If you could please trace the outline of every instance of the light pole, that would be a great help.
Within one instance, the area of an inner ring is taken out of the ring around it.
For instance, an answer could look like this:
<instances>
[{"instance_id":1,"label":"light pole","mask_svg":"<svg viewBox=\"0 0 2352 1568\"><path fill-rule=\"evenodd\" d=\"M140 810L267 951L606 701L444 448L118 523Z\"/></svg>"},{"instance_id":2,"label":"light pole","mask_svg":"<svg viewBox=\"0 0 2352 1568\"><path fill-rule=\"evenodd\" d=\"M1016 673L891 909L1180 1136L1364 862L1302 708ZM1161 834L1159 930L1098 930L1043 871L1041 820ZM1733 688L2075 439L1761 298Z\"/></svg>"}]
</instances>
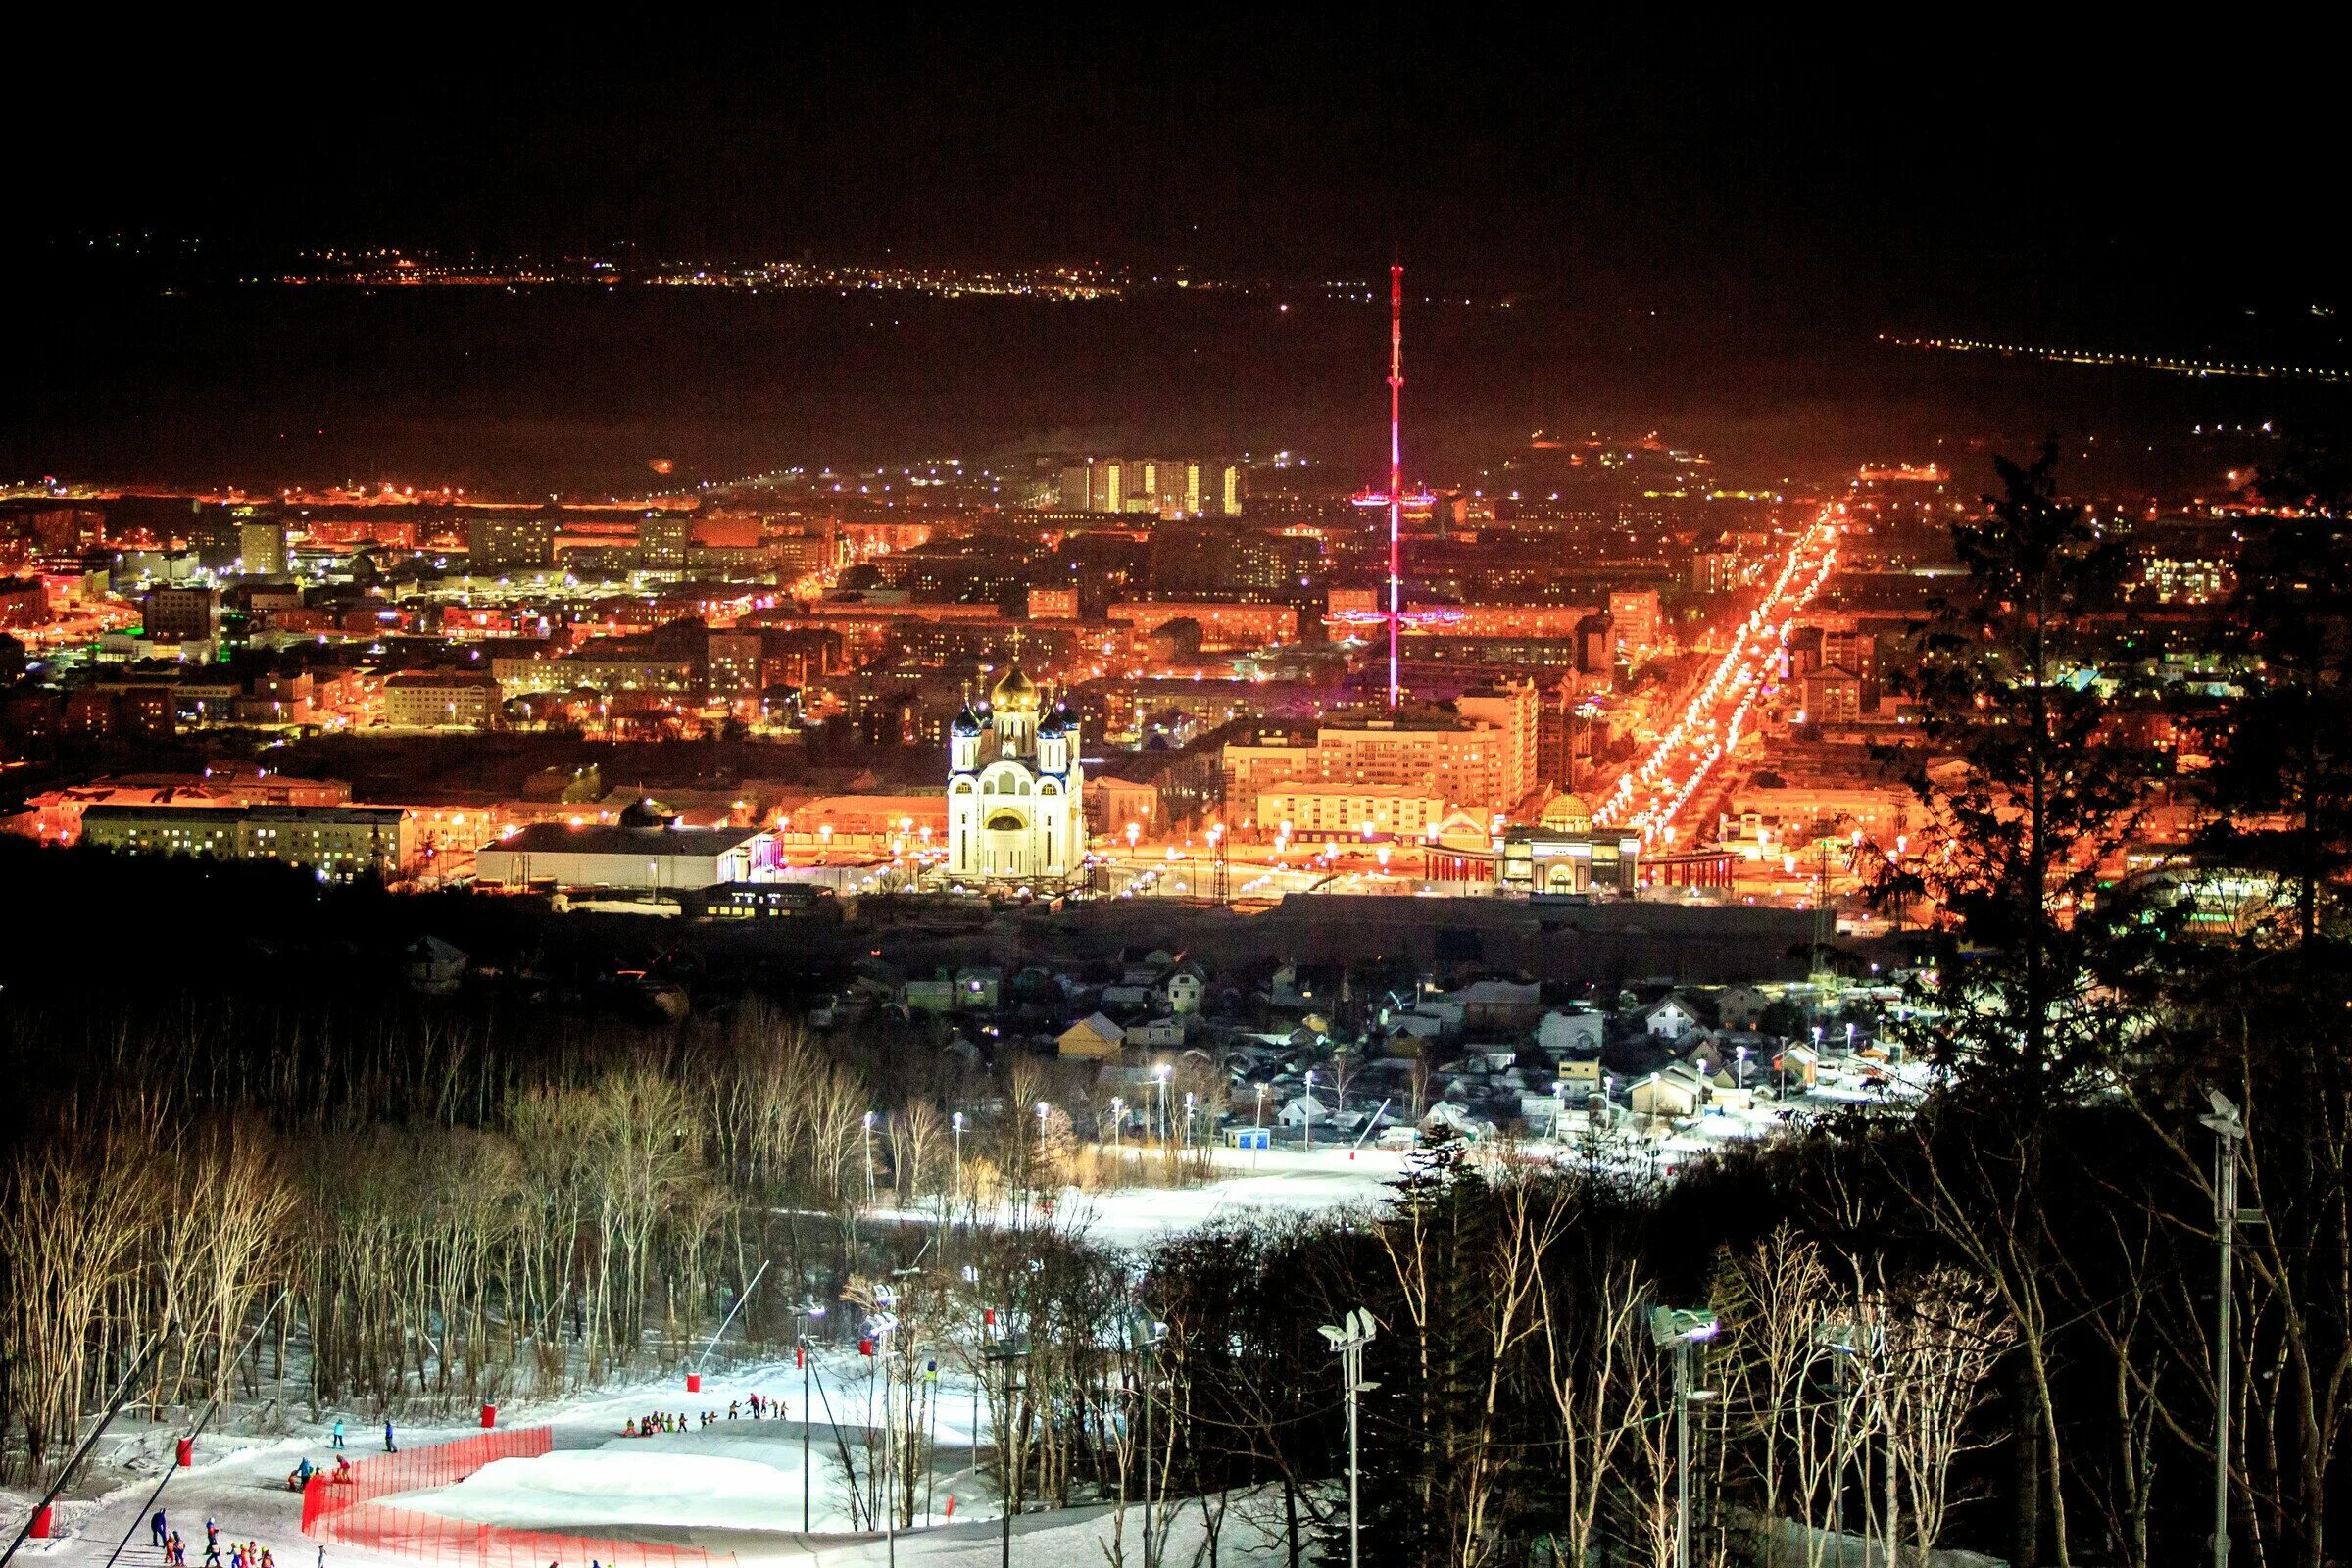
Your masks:
<instances>
[{"instance_id":1,"label":"light pole","mask_svg":"<svg viewBox=\"0 0 2352 1568\"><path fill-rule=\"evenodd\" d=\"M1828 1321L1815 1326L1815 1343L1832 1353L1835 1379L1839 1393L1837 1452L1833 1483L1834 1504L1833 1528L1838 1568L1845 1564L1844 1508L1845 1471L1849 1451L1860 1449L1864 1441L1858 1432L1849 1444L1844 1432L1852 1413L1847 1397L1851 1382L1858 1376L1857 1363L1873 1347L1872 1337L1862 1326L1848 1321ZM1866 1514L1864 1540L1864 1566L1868 1568L1869 1546Z\"/></svg>"},{"instance_id":2,"label":"light pole","mask_svg":"<svg viewBox=\"0 0 2352 1568\"><path fill-rule=\"evenodd\" d=\"M1315 1071L1309 1068L1304 1075L1304 1093L1302 1100L1304 1130L1304 1150L1311 1152L1312 1143L1312 1114L1315 1104L1313 1094Z\"/></svg>"},{"instance_id":3,"label":"light pole","mask_svg":"<svg viewBox=\"0 0 2352 1568\"><path fill-rule=\"evenodd\" d=\"M1001 1568L1010 1568L1011 1518L1015 1500L1015 1480L1012 1451L1007 1446L1003 1423L998 1423L995 1432L1000 1467L1003 1497L1001 1508ZM1007 1417L1012 1417L1012 1398L1015 1389L1012 1379L1011 1362L1029 1355L1027 1343L1011 1337L1009 1331L1004 1343L987 1346L983 1351L983 1362L1003 1367L1004 1408Z\"/></svg>"},{"instance_id":4,"label":"light pole","mask_svg":"<svg viewBox=\"0 0 2352 1568\"><path fill-rule=\"evenodd\" d=\"M2213 1542L2214 1568L2227 1568L2230 1550L2229 1526L2230 1431L2230 1412L2232 1349L2233 1267L2234 1228L2240 1223L2263 1223L2261 1211L2237 1206L2238 1169L2246 1131L2241 1113L2232 1102L2210 1087L2206 1092L2213 1110L2199 1121L2217 1135L2215 1199L2219 1249L2219 1283L2216 1341L2216 1460Z\"/></svg>"},{"instance_id":5,"label":"light pole","mask_svg":"<svg viewBox=\"0 0 2352 1568\"><path fill-rule=\"evenodd\" d=\"M1340 1326L1322 1325L1318 1331L1328 1342L1333 1351L1341 1356L1348 1449L1349 1568L1359 1568L1358 1394L1376 1387L1362 1377L1364 1348L1376 1335L1376 1321L1365 1308L1350 1309Z\"/></svg>"},{"instance_id":6,"label":"light pole","mask_svg":"<svg viewBox=\"0 0 2352 1568\"><path fill-rule=\"evenodd\" d=\"M1047 1174L1045 1163L1046 1143L1050 1114L1050 1104L1041 1099L1035 1105L1037 1120L1037 1136L1036 1188L1038 1196L1042 1201Z\"/></svg>"},{"instance_id":7,"label":"light pole","mask_svg":"<svg viewBox=\"0 0 2352 1568\"><path fill-rule=\"evenodd\" d=\"M1196 1094L1188 1091L1185 1096L1186 1123L1186 1131L1184 1135L1184 1147L1191 1148L1195 1130Z\"/></svg>"},{"instance_id":8,"label":"light pole","mask_svg":"<svg viewBox=\"0 0 2352 1568\"><path fill-rule=\"evenodd\" d=\"M1119 1155L1121 1147L1120 1142L1124 1106L1123 1098L1113 1097L1111 1101L1114 1160Z\"/></svg>"},{"instance_id":9,"label":"light pole","mask_svg":"<svg viewBox=\"0 0 2352 1568\"><path fill-rule=\"evenodd\" d=\"M875 1122L875 1113L870 1110L864 1113L862 1120L862 1144L868 1203L869 1209L874 1205L876 1194L875 1173L873 1154L873 1137Z\"/></svg>"},{"instance_id":10,"label":"light pole","mask_svg":"<svg viewBox=\"0 0 2352 1568\"><path fill-rule=\"evenodd\" d=\"M810 1532L810 1440L813 1424L813 1415L810 1398L813 1353L809 1333L810 1322L825 1315L825 1306L811 1298L802 1305L801 1360L804 1377L803 1423L804 1534Z\"/></svg>"},{"instance_id":11,"label":"light pole","mask_svg":"<svg viewBox=\"0 0 2352 1568\"><path fill-rule=\"evenodd\" d=\"M1695 1395L1691 1383L1691 1348L1714 1338L1720 1326L1715 1315L1702 1309L1679 1309L1660 1306L1652 1309L1649 1321L1654 1343L1661 1348L1671 1348L1674 1353L1674 1389L1677 1449L1676 1568L1690 1568L1690 1452L1689 1406Z\"/></svg>"},{"instance_id":12,"label":"light pole","mask_svg":"<svg viewBox=\"0 0 2352 1568\"><path fill-rule=\"evenodd\" d=\"M955 1205L959 1208L962 1200L961 1180L961 1140L965 1123L964 1113L956 1110L951 1117L954 1143L954 1191Z\"/></svg>"},{"instance_id":13,"label":"light pole","mask_svg":"<svg viewBox=\"0 0 2352 1568\"><path fill-rule=\"evenodd\" d=\"M1140 1309L1130 1311L1128 1326L1130 1344L1138 1358L1144 1404L1143 1441L1144 1454L1145 1529L1143 1568L1154 1568L1154 1528L1152 1362L1152 1352L1164 1340L1165 1325L1155 1322Z\"/></svg>"},{"instance_id":14,"label":"light pole","mask_svg":"<svg viewBox=\"0 0 2352 1568\"><path fill-rule=\"evenodd\" d=\"M1159 1141L1164 1149L1167 1137L1166 1098L1171 1067L1167 1064L1161 1063L1153 1068L1153 1077L1159 1111Z\"/></svg>"}]
</instances>

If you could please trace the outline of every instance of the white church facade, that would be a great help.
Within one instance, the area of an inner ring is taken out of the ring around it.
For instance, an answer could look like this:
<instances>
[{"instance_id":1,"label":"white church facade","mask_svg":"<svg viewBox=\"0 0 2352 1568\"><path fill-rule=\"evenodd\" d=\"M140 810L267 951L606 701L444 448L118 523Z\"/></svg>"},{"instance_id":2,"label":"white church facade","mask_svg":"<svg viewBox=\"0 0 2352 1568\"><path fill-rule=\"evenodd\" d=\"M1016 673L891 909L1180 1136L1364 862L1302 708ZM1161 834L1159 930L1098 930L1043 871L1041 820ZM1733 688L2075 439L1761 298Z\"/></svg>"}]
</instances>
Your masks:
<instances>
[{"instance_id":1,"label":"white church facade","mask_svg":"<svg viewBox=\"0 0 2352 1568\"><path fill-rule=\"evenodd\" d=\"M1078 722L1063 707L1046 708L1035 684L1015 665L996 684L986 705L976 710L968 706L951 725L951 769L948 785L948 875L967 883L1059 884L1082 874L1087 845Z\"/></svg>"}]
</instances>

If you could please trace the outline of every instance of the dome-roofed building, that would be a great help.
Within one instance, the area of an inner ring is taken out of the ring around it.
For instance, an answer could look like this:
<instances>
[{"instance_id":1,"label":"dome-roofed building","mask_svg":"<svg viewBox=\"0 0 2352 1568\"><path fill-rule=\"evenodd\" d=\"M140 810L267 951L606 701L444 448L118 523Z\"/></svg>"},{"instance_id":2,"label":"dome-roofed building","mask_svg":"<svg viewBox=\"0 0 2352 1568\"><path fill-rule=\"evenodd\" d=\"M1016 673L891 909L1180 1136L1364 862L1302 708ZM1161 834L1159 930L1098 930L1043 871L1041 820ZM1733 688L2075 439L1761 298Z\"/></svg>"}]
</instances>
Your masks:
<instances>
[{"instance_id":1,"label":"dome-roofed building","mask_svg":"<svg viewBox=\"0 0 2352 1568\"><path fill-rule=\"evenodd\" d=\"M1049 710L1038 685L1016 663L997 679L986 710L965 709L951 725L951 770L948 786L948 871L952 878L968 884L1062 884L1082 871L1086 847L1078 722L1068 710L1056 704Z\"/></svg>"},{"instance_id":2,"label":"dome-roofed building","mask_svg":"<svg viewBox=\"0 0 2352 1568\"><path fill-rule=\"evenodd\" d=\"M1564 833L1590 833L1593 824L1592 811L1582 796L1570 792L1556 795L1544 806L1539 821L1544 828Z\"/></svg>"}]
</instances>

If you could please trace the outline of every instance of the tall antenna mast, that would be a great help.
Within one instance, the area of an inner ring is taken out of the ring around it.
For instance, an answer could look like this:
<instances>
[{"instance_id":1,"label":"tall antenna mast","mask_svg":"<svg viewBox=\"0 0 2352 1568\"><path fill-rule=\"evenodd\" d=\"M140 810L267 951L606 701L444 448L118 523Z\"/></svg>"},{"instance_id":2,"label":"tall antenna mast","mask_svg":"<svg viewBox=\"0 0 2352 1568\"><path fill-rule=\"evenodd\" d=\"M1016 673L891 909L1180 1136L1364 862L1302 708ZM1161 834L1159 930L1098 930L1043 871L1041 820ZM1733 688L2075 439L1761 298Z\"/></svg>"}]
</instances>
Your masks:
<instances>
[{"instance_id":1,"label":"tall antenna mast","mask_svg":"<svg viewBox=\"0 0 2352 1568\"><path fill-rule=\"evenodd\" d=\"M1391 270L1391 360L1388 383L1391 392L1390 464L1387 491L1389 520L1388 621L1388 706L1392 710L1399 707L1400 551L1402 496L1400 436L1401 352L1401 263L1393 264Z\"/></svg>"}]
</instances>

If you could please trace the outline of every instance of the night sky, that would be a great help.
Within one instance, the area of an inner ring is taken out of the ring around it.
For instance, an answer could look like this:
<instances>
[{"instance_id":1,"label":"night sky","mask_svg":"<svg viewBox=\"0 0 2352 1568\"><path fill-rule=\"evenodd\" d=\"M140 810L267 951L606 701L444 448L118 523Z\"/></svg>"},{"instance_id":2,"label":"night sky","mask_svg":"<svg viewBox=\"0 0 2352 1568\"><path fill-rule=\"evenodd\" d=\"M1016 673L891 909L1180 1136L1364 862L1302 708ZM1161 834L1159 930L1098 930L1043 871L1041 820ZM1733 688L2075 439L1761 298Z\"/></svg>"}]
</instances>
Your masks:
<instances>
[{"instance_id":1,"label":"night sky","mask_svg":"<svg viewBox=\"0 0 2352 1568\"><path fill-rule=\"evenodd\" d=\"M1506 24L1385 35L1315 20L1139 28L1091 21L1004 27L891 20L851 31L714 32L638 24L606 36L584 18L539 35L299 37L204 29L64 39L12 88L11 185L30 219L9 263L65 300L34 343L52 363L90 351L13 415L6 460L117 462L139 438L124 419L185 416L184 406L147 408L103 298L75 298L91 238L123 231L201 241L224 271L307 247L393 245L455 252L997 265L1076 262L1294 283L1373 274L1396 252L1421 287L1512 300L1574 325L1494 363L1512 395L1454 415L1503 427L1549 416L1553 368L1577 390L1560 416L1583 416L1597 364L1556 347L1638 319L1653 338L1610 351L1644 360L1622 416L1710 376L1709 354L1796 373L1821 357L1863 367L1879 331L1971 332L2173 352L2250 341L2305 363L2344 362L2340 266L2328 243L2338 146L2318 89L2320 61L2128 57L2105 41L1975 26L1885 48L1664 21L1641 27ZM260 329L248 311L229 325L146 323L162 385ZM1076 399L1034 411L1033 431L1103 422ZM1279 440L1286 408L1206 421ZM624 400L594 417L660 427L667 413ZM380 323L360 329L362 380L380 368ZM268 403L249 367L218 372ZM819 419L783 442L844 438ZM825 382L826 399L859 396L855 378ZM1050 370L1068 355L1019 343ZM551 405L533 422L583 416Z\"/></svg>"}]
</instances>

